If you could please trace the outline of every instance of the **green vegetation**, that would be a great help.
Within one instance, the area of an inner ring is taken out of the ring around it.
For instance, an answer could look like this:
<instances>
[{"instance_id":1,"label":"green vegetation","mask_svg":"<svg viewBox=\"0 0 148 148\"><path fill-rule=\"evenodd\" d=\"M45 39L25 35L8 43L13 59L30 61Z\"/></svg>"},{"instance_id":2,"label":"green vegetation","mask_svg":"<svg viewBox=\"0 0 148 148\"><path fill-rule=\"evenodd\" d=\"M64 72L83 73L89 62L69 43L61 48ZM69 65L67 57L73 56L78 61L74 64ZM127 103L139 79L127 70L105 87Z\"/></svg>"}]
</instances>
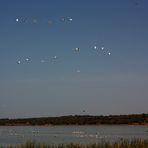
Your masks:
<instances>
[{"instance_id":1,"label":"green vegetation","mask_svg":"<svg viewBox=\"0 0 148 148\"><path fill-rule=\"evenodd\" d=\"M92 125L109 124L133 124L144 125L148 125L148 114L134 114L132 115L118 115L100 116L80 115L75 115L56 117L46 117L34 118L16 119L0 119L0 125Z\"/></svg>"},{"instance_id":2,"label":"green vegetation","mask_svg":"<svg viewBox=\"0 0 148 148\"><path fill-rule=\"evenodd\" d=\"M32 142L28 142L25 144L21 144L14 147L17 148L148 148L148 140L144 140L136 139L134 140L125 140L119 141L112 143L103 141L99 143L91 144L73 144L75 143L67 144L56 144L58 145L52 144L43 144ZM6 148L13 148L13 146L9 146ZM0 148L5 148L3 147L2 147Z\"/></svg>"}]
</instances>

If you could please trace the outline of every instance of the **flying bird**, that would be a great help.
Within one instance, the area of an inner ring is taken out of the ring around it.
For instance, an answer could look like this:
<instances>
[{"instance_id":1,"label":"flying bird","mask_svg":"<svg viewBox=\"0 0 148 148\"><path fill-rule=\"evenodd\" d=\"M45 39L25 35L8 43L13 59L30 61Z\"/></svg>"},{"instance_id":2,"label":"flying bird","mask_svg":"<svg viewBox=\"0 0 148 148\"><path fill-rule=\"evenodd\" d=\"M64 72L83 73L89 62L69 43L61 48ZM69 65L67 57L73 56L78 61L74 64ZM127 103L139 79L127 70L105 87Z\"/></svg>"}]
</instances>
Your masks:
<instances>
[{"instance_id":1,"label":"flying bird","mask_svg":"<svg viewBox=\"0 0 148 148\"><path fill-rule=\"evenodd\" d=\"M25 61L28 62L31 60L28 58L26 58Z\"/></svg>"},{"instance_id":2,"label":"flying bird","mask_svg":"<svg viewBox=\"0 0 148 148\"><path fill-rule=\"evenodd\" d=\"M80 50L80 48L76 47L78 48L72 49L76 52L79 52Z\"/></svg>"},{"instance_id":3,"label":"flying bird","mask_svg":"<svg viewBox=\"0 0 148 148\"><path fill-rule=\"evenodd\" d=\"M17 18L14 20L17 22L19 22L19 19Z\"/></svg>"},{"instance_id":4,"label":"flying bird","mask_svg":"<svg viewBox=\"0 0 148 148\"><path fill-rule=\"evenodd\" d=\"M20 64L22 62L19 60L18 59L17 64Z\"/></svg>"},{"instance_id":5,"label":"flying bird","mask_svg":"<svg viewBox=\"0 0 148 148\"><path fill-rule=\"evenodd\" d=\"M97 46L94 46L94 49L97 49Z\"/></svg>"}]
</instances>

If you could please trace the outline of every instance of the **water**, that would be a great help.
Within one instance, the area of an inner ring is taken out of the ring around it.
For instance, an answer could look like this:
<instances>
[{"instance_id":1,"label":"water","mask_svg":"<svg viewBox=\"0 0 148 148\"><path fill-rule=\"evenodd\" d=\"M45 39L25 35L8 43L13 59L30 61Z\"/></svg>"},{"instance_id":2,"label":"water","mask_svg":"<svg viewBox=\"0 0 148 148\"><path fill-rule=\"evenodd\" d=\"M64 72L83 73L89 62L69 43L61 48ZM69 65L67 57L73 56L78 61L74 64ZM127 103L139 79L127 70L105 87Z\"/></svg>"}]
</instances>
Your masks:
<instances>
[{"instance_id":1,"label":"water","mask_svg":"<svg viewBox=\"0 0 148 148\"><path fill-rule=\"evenodd\" d=\"M10 144L13 145L24 143L27 141L33 141L43 143L57 144L64 143L72 143L70 142L77 143L96 143L102 141L100 140L112 141L119 140L122 138L128 139L137 138L147 139L148 137L148 126L135 126L131 125L131 126L126 125L122 126L118 126L114 125L115 126L105 125L101 125L99 126L0 126L0 146L5 146Z\"/></svg>"}]
</instances>

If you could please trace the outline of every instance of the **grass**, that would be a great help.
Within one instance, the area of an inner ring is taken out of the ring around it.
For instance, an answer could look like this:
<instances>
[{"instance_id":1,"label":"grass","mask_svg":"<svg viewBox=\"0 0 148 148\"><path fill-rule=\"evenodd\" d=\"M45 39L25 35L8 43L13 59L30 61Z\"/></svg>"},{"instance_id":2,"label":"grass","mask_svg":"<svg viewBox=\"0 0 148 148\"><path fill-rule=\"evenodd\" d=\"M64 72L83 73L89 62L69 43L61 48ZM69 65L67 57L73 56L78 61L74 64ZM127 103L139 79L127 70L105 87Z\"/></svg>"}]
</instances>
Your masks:
<instances>
[{"instance_id":1,"label":"grass","mask_svg":"<svg viewBox=\"0 0 148 148\"><path fill-rule=\"evenodd\" d=\"M148 148L148 140L134 139L132 140L123 140L117 141L113 143L103 141L99 143L91 144L77 144L73 143L69 144L44 144L33 142L28 142L24 144L20 144L15 146L7 146L7 148L144 148ZM6 148L1 146L0 148Z\"/></svg>"}]
</instances>

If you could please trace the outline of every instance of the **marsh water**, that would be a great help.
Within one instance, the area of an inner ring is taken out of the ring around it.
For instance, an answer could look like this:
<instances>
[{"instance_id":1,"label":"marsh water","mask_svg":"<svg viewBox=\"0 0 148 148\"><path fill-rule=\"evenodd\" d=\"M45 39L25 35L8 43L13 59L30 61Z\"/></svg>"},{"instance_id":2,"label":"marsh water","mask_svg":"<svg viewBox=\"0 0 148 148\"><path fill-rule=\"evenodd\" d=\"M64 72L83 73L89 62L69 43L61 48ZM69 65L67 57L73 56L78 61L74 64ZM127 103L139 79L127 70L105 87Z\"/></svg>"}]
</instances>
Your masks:
<instances>
[{"instance_id":1,"label":"marsh water","mask_svg":"<svg viewBox=\"0 0 148 148\"><path fill-rule=\"evenodd\" d=\"M106 125L101 125L97 126L0 126L0 146L11 145L21 144L26 142L28 141L32 141L42 143L54 144L67 143L96 143L102 141L102 140L111 141L119 140L123 138L128 139L139 138L144 139L148 139L148 126L141 126L127 125L121 126L112 125L114 126Z\"/></svg>"}]
</instances>

